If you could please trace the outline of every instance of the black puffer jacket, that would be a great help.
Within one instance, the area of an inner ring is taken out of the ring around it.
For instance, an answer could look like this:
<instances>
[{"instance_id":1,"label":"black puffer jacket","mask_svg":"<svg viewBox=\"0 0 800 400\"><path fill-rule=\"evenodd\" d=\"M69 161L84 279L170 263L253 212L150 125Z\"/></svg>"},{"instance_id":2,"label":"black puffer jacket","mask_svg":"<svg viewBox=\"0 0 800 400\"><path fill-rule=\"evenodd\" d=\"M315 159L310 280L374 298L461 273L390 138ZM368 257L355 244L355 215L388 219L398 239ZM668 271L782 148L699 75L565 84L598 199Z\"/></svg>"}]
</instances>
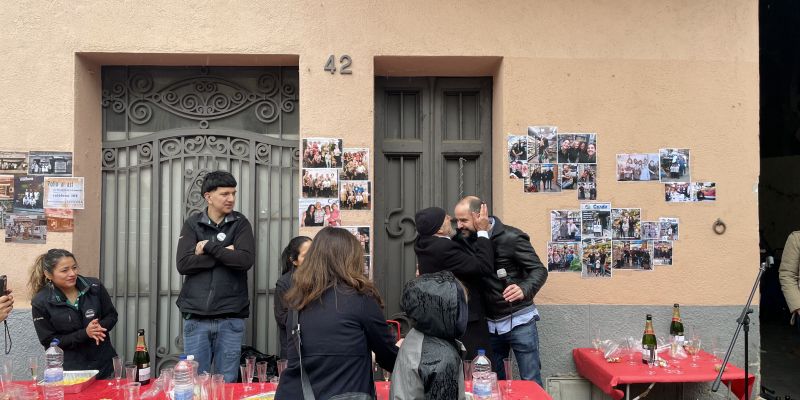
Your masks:
<instances>
[{"instance_id":1,"label":"black puffer jacket","mask_svg":"<svg viewBox=\"0 0 800 400\"><path fill-rule=\"evenodd\" d=\"M504 299L502 294L506 285L495 275L484 278L485 286L484 299L487 317L491 319L499 319L510 315L530 305L534 297L545 283L548 273L546 268L542 263L531 245L530 238L526 233L512 226L504 225L498 217L494 217L494 224L491 231L491 238L494 248L495 260L494 267L496 271L502 268L506 270L510 283L517 284L522 290L525 296L523 300L509 303Z\"/></svg>"},{"instance_id":2,"label":"black puffer jacket","mask_svg":"<svg viewBox=\"0 0 800 400\"><path fill-rule=\"evenodd\" d=\"M113 374L112 358L117 355L111 343L111 332L117 321L118 315L108 293L98 279L79 276L76 283L78 290L82 293L78 301L78 308L68 305L64 293L52 285L47 285L38 292L31 301L33 322L39 341L46 349L56 337L60 342L59 346L64 352L64 370L99 370L98 379L105 379ZM86 334L86 328L93 319L98 319L100 325L108 330L106 339L98 344Z\"/></svg>"},{"instance_id":3,"label":"black puffer jacket","mask_svg":"<svg viewBox=\"0 0 800 400\"><path fill-rule=\"evenodd\" d=\"M449 270L435 273L421 275L405 285L400 304L401 308L414 322L414 327L406 336L398 354L392 374L390 400L412 399L465 399L465 395L461 355L462 345L455 339L462 336L467 326L468 312L463 287Z\"/></svg>"},{"instance_id":4,"label":"black puffer jacket","mask_svg":"<svg viewBox=\"0 0 800 400\"><path fill-rule=\"evenodd\" d=\"M191 215L184 223L177 246L177 268L179 273L186 276L182 289L176 303L181 312L204 317L222 317L245 318L249 317L249 300L247 282L247 271L253 266L255 258L255 249L252 228L248 220L240 213L234 211L226 216L219 226L211 222L206 212ZM202 240L208 240L201 255L195 255L195 245ZM229 245L234 245L234 250L226 249Z\"/></svg>"}]
</instances>

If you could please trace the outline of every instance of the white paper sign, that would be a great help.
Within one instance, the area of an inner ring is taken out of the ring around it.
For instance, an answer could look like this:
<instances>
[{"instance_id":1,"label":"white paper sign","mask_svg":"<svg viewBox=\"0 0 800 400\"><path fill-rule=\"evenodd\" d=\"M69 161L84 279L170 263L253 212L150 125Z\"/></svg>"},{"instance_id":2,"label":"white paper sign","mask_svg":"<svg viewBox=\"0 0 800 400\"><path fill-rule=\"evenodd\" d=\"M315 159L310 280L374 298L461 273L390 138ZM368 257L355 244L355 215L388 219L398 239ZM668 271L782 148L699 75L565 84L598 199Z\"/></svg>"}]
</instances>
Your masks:
<instances>
[{"instance_id":1,"label":"white paper sign","mask_svg":"<svg viewBox=\"0 0 800 400\"><path fill-rule=\"evenodd\" d=\"M73 209L84 209L84 177L45 177L44 182L44 208L50 208Z\"/></svg>"}]
</instances>

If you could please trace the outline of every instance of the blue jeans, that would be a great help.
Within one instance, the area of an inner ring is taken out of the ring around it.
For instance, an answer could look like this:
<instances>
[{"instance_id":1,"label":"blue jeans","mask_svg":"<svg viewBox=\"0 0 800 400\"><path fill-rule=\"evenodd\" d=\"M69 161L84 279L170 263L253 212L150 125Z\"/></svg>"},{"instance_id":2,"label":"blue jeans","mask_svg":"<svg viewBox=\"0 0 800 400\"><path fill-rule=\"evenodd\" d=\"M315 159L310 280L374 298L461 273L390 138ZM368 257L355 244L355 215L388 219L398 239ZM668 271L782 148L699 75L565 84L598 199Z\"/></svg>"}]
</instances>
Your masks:
<instances>
[{"instance_id":1,"label":"blue jeans","mask_svg":"<svg viewBox=\"0 0 800 400\"><path fill-rule=\"evenodd\" d=\"M244 319L238 318L225 318L221 319L189 319L183 321L184 350L185 354L193 354L198 364L198 373L207 372L212 373L211 365L214 364L214 373L224 374L225 382L232 383L237 381L239 370L241 349L245 328Z\"/></svg>"},{"instance_id":2,"label":"blue jeans","mask_svg":"<svg viewBox=\"0 0 800 400\"><path fill-rule=\"evenodd\" d=\"M518 365L522 380L536 381L542 387L541 372L540 370L541 366L539 355L539 347L538 332L535 319L526 324L517 326L510 331L501 335L490 333L490 341L493 352L493 358L492 363L499 380L505 380L505 373L503 359L509 357L509 349L512 349Z\"/></svg>"}]
</instances>

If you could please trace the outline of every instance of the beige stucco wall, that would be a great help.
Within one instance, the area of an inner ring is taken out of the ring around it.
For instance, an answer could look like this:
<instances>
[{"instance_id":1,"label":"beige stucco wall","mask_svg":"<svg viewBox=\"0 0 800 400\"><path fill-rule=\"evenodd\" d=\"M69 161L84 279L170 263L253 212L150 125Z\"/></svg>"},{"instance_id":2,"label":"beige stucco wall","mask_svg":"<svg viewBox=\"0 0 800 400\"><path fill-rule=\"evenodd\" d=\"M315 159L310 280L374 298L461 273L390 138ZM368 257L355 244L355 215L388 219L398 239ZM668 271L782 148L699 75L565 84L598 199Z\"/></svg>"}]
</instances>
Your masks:
<instances>
[{"instance_id":1,"label":"beige stucco wall","mask_svg":"<svg viewBox=\"0 0 800 400\"><path fill-rule=\"evenodd\" d=\"M489 74L495 75L493 122L494 179L493 207L500 217L531 233L538 253L545 254L550 209L579 207L574 193L551 195L524 195L519 182L507 181L504 162L506 132L524 133L527 124L556 123L562 130L597 131L599 135L600 200L612 201L616 206L642 207L645 219L667 216L681 217L681 237L675 248L675 266L650 273L617 272L611 281L582 280L576 275L552 275L537 299L538 303L565 304L739 304L751 285L758 262L757 197L753 190L758 176L758 16L756 0L638 1L403 1L188 2L172 0L145 2L96 1L8 3L0 15L0 53L4 56L0 68L0 147L13 150L75 150L77 174L87 176L87 211L77 212L75 235L51 235L46 246L0 244L0 260L13 288L23 291L26 269L36 255L53 246L74 247L87 274L96 274L99 255L99 64L148 64L269 65L287 61L275 55L299 56L301 136L341 136L348 147L373 145L373 85L375 56L491 56L503 59ZM663 146L690 147L693 151L693 178L717 181L719 198L715 205L667 205L658 184L624 185L613 182L615 152L653 151ZM450 58L427 65L379 66L381 74L459 74ZM352 56L352 75L331 75L321 69L329 54ZM350 223L371 224L371 213L345 213ZM710 225L719 217L729 225L725 236L714 236ZM486 63L471 66L478 74Z\"/></svg>"}]
</instances>

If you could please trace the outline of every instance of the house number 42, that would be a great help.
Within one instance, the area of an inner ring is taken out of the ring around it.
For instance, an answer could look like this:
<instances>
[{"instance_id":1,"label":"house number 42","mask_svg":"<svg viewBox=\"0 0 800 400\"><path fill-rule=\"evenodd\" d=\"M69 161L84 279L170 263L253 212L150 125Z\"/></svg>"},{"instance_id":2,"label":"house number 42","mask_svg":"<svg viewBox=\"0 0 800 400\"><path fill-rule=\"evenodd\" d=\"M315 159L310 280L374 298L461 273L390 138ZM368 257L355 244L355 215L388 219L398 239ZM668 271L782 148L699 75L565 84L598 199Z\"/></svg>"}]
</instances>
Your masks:
<instances>
[{"instance_id":1,"label":"house number 42","mask_svg":"<svg viewBox=\"0 0 800 400\"><path fill-rule=\"evenodd\" d=\"M352 62L352 58L348 55L343 55L339 58L339 62L341 65L339 71L340 74L352 74L352 71L350 69ZM324 66L324 70L333 74L337 71L335 55L330 55L327 60Z\"/></svg>"}]
</instances>

